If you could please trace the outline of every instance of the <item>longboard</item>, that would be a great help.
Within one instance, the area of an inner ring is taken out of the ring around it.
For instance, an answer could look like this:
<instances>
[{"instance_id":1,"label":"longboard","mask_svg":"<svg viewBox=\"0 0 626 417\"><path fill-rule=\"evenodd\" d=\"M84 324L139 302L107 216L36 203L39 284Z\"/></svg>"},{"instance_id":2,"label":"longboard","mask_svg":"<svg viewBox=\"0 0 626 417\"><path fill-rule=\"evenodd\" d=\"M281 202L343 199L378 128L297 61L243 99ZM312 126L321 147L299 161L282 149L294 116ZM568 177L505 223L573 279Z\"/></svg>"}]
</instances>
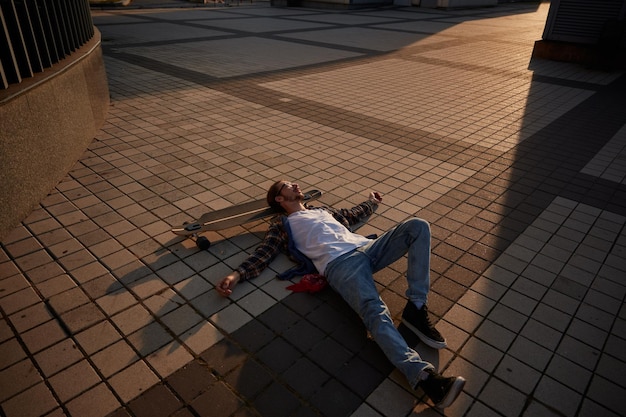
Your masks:
<instances>
[{"instance_id":1,"label":"longboard","mask_svg":"<svg viewBox=\"0 0 626 417\"><path fill-rule=\"evenodd\" d=\"M233 206L207 213L202 216L194 222L186 223L181 227L172 229L173 233L181 236L192 237L196 237L196 243L199 248L204 250L210 248L210 243L207 238L199 235L201 232L221 230L274 216L278 213L275 210L269 207L265 199L258 200ZM322 192L318 190L310 190L304 194L304 203L321 198Z\"/></svg>"}]
</instances>

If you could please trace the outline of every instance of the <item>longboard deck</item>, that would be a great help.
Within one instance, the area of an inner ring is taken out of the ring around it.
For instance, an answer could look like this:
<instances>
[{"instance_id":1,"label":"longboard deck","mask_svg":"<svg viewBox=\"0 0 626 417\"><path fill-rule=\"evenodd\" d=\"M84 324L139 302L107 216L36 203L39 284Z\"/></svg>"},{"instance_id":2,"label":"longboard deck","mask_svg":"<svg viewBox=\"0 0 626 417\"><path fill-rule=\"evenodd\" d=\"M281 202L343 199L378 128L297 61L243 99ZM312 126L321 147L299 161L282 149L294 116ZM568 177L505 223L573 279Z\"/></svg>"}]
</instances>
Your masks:
<instances>
[{"instance_id":1,"label":"longboard deck","mask_svg":"<svg viewBox=\"0 0 626 417\"><path fill-rule=\"evenodd\" d=\"M202 216L196 221L185 225L179 228L173 228L172 232L178 235L185 236L191 236L202 232L209 231L221 230L270 217L277 214L275 210L267 206L267 201L264 199L254 201L233 206L207 213ZM311 190L305 193L305 202L316 200L323 194L318 190Z\"/></svg>"}]
</instances>

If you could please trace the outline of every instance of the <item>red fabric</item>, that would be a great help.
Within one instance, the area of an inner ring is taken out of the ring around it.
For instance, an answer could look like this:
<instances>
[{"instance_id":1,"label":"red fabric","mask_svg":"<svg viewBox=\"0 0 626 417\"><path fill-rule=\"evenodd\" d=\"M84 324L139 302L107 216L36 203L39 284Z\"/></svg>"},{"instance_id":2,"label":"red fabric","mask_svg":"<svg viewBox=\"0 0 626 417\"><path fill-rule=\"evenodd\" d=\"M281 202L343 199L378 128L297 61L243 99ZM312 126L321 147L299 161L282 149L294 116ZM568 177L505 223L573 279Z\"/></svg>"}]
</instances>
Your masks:
<instances>
[{"instance_id":1,"label":"red fabric","mask_svg":"<svg viewBox=\"0 0 626 417\"><path fill-rule=\"evenodd\" d=\"M287 289L296 292L304 292L315 293L320 291L324 289L328 284L325 276L318 274L308 274L303 276L299 283L288 286Z\"/></svg>"}]
</instances>

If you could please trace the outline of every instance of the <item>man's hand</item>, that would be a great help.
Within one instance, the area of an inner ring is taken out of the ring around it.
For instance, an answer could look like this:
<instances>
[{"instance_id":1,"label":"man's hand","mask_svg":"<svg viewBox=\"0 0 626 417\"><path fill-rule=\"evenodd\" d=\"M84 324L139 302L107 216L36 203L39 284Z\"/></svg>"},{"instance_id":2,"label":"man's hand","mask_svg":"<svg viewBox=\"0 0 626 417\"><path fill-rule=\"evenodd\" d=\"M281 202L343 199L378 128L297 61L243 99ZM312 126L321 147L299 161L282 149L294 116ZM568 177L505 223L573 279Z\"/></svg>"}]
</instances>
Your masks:
<instances>
[{"instance_id":1,"label":"man's hand","mask_svg":"<svg viewBox=\"0 0 626 417\"><path fill-rule=\"evenodd\" d=\"M381 203L382 202L382 198L380 194L377 192L371 192L369 196L369 201L377 205Z\"/></svg>"},{"instance_id":2,"label":"man's hand","mask_svg":"<svg viewBox=\"0 0 626 417\"><path fill-rule=\"evenodd\" d=\"M216 289L221 296L226 297L231 295L234 288L240 280L240 275L237 271L233 271L232 273L223 278L221 282L217 285Z\"/></svg>"}]
</instances>

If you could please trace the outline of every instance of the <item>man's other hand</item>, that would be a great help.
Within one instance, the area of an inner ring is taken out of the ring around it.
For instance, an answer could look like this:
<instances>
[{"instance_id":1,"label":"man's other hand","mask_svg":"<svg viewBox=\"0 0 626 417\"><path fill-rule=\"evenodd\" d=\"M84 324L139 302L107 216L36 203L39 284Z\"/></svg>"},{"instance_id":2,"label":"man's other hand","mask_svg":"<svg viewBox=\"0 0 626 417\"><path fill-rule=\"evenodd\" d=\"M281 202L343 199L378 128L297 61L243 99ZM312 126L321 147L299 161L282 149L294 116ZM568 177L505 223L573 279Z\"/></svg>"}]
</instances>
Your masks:
<instances>
[{"instance_id":1,"label":"man's other hand","mask_svg":"<svg viewBox=\"0 0 626 417\"><path fill-rule=\"evenodd\" d=\"M382 202L382 198L381 195L377 192L371 192L369 196L369 201L370 201L375 204L379 204Z\"/></svg>"},{"instance_id":2,"label":"man's other hand","mask_svg":"<svg viewBox=\"0 0 626 417\"><path fill-rule=\"evenodd\" d=\"M235 271L223 278L217 286L216 289L221 296L226 297L231 295L234 288L240 280L240 274L236 271Z\"/></svg>"}]
</instances>

